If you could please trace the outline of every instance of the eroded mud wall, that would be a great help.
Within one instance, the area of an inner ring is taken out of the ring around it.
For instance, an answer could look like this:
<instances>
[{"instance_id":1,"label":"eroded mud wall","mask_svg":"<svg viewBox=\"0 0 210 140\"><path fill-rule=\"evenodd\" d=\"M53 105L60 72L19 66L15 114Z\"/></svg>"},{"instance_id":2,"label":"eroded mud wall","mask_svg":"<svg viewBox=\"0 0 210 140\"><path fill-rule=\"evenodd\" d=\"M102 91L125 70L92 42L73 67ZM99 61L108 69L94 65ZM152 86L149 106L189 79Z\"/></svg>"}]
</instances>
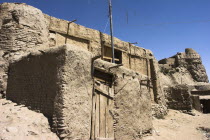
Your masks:
<instances>
[{"instance_id":1,"label":"eroded mud wall","mask_svg":"<svg viewBox=\"0 0 210 140\"><path fill-rule=\"evenodd\" d=\"M113 64L98 60L94 62L94 66L101 69L114 74L115 75L114 84L113 82L114 90L114 108L111 112L113 113L114 117L114 135L116 139L124 140L131 139L138 139L143 136L144 133L147 133L151 131L152 127L151 104L151 98L148 85L146 84L147 82L147 76L145 76L123 67L119 67Z\"/></svg>"},{"instance_id":2,"label":"eroded mud wall","mask_svg":"<svg viewBox=\"0 0 210 140\"><path fill-rule=\"evenodd\" d=\"M91 66L92 57L91 53L80 48L73 46L62 46L57 48L51 49L44 49L37 52L32 53L10 64L9 69L9 75L7 91L7 99L11 100L14 102L22 104L30 108L30 109L38 111L42 113L47 117L51 124L52 130L57 133L60 138L77 139L89 139L90 137L91 122L92 100L92 92L93 86L92 75L92 64Z\"/></svg>"},{"instance_id":3,"label":"eroded mud wall","mask_svg":"<svg viewBox=\"0 0 210 140\"><path fill-rule=\"evenodd\" d=\"M136 77L134 78L131 76L124 75L124 78L122 75L117 77L116 81L115 92L115 98L114 96L115 104L115 126L115 138L118 139L124 139L122 140L131 139L137 139L141 137L142 137L143 133L147 133L150 132L152 126L151 119L151 108L150 95L148 89L145 85L141 85L141 81Z\"/></svg>"},{"instance_id":4,"label":"eroded mud wall","mask_svg":"<svg viewBox=\"0 0 210 140\"><path fill-rule=\"evenodd\" d=\"M92 65L91 64L92 58L92 54L89 52L81 48L81 47L69 45L68 47L67 45L66 55L65 53L66 57L64 68L62 74L62 82L63 80L62 89L62 93L63 101L60 106L61 106L62 112L61 114L58 114L58 120L57 118L58 123L61 122L65 122L62 126L61 124L59 129L60 133L60 137L64 138L73 139L90 139L91 122L92 100L92 96L93 82L91 72Z\"/></svg>"},{"instance_id":5,"label":"eroded mud wall","mask_svg":"<svg viewBox=\"0 0 210 140\"><path fill-rule=\"evenodd\" d=\"M48 47L48 32L47 23L42 12L38 9L31 6L25 4L15 3L4 3L0 5L0 67L0 92L4 94L5 94L7 77L7 73L6 73L8 66L8 61L16 59L27 53L28 51L33 50L42 46L47 47Z\"/></svg>"},{"instance_id":6,"label":"eroded mud wall","mask_svg":"<svg viewBox=\"0 0 210 140\"><path fill-rule=\"evenodd\" d=\"M187 85L176 85L172 87L169 87L166 91L166 97L168 101L167 104L168 104L168 108L172 109L181 110L186 110L188 111L192 109L192 104L191 95L189 89Z\"/></svg>"},{"instance_id":7,"label":"eroded mud wall","mask_svg":"<svg viewBox=\"0 0 210 140\"><path fill-rule=\"evenodd\" d=\"M13 53L13 55L17 55L19 54L14 52L17 52L24 51L28 49L33 49L42 46L48 47L48 34L49 32L47 28L47 23L42 12L40 10L33 7L25 4L9 3L4 3L0 5L0 43L1 53L3 50L3 54L4 58L10 57L10 53Z\"/></svg>"},{"instance_id":8,"label":"eroded mud wall","mask_svg":"<svg viewBox=\"0 0 210 140\"><path fill-rule=\"evenodd\" d=\"M41 52L36 52L36 54L31 54L24 57L14 62L9 65L9 76L8 81L6 98L14 102L19 103L25 105L33 110L41 112L51 121L54 113L54 105L57 94L61 94L59 85L61 78L59 73L61 72L60 70L64 62L64 56L61 54L64 54L64 50L61 50L56 53L46 53L42 54Z\"/></svg>"}]
</instances>

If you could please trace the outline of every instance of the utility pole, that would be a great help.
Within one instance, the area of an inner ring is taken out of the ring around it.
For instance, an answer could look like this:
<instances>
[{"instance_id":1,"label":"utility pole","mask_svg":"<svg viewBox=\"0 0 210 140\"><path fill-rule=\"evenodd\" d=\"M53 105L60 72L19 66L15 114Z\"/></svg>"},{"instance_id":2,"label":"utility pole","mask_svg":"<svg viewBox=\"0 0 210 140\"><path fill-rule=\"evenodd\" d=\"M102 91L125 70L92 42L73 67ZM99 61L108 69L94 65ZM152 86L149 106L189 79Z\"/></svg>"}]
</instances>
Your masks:
<instances>
[{"instance_id":1,"label":"utility pole","mask_svg":"<svg viewBox=\"0 0 210 140\"><path fill-rule=\"evenodd\" d=\"M112 14L112 5L111 0L109 0L109 12L110 24L110 28L111 40L112 54L112 63L115 63L114 48L114 44L113 31L113 27Z\"/></svg>"}]
</instances>

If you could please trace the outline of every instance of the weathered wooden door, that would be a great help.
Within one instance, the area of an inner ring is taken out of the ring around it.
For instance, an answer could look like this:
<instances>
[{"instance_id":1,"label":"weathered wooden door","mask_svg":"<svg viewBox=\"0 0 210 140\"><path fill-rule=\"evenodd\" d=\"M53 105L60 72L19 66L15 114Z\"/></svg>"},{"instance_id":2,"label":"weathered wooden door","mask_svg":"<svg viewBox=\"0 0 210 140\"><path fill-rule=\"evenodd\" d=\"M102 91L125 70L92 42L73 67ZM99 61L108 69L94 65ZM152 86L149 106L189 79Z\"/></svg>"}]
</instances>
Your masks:
<instances>
[{"instance_id":1,"label":"weathered wooden door","mask_svg":"<svg viewBox=\"0 0 210 140\"><path fill-rule=\"evenodd\" d=\"M93 105L92 120L91 139L97 139L104 138L102 139L106 138L110 140L113 139L114 139L113 120L113 97L113 89L110 85L110 83L107 83L107 81L102 80L98 78L95 78L95 83L94 87L95 87L94 91L93 100Z\"/></svg>"}]
</instances>

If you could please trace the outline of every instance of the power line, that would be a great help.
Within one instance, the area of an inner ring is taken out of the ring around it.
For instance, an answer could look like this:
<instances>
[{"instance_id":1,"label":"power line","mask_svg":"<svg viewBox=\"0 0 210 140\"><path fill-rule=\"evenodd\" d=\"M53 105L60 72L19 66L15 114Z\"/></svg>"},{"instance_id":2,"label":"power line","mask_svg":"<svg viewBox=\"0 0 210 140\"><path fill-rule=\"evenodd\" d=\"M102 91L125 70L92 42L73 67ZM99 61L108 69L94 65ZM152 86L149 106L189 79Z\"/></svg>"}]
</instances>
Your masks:
<instances>
[{"instance_id":1,"label":"power line","mask_svg":"<svg viewBox=\"0 0 210 140\"><path fill-rule=\"evenodd\" d=\"M104 29L104 34L106 30L109 22L109 18L108 17L107 22Z\"/></svg>"}]
</instances>

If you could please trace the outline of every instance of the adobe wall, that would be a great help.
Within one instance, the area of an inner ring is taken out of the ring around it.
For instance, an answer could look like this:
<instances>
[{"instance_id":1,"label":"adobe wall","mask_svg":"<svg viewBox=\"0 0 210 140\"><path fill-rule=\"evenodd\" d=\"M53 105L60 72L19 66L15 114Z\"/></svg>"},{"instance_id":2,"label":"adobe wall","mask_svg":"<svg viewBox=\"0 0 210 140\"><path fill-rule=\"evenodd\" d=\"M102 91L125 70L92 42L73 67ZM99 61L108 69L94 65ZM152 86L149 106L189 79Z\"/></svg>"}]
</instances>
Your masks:
<instances>
[{"instance_id":1,"label":"adobe wall","mask_svg":"<svg viewBox=\"0 0 210 140\"><path fill-rule=\"evenodd\" d=\"M64 137L70 139L83 139L85 140L90 138L91 123L92 97L93 82L92 77L92 54L89 52L77 46L67 45L68 46L66 52L66 58L62 76L63 83L62 88L63 86L63 108L62 110L63 116L62 118L65 123L65 126L62 133L62 137Z\"/></svg>"},{"instance_id":2,"label":"adobe wall","mask_svg":"<svg viewBox=\"0 0 210 140\"><path fill-rule=\"evenodd\" d=\"M52 130L57 133L60 138L77 139L89 139L91 132L91 124L93 85L92 72L93 68L92 63L92 56L90 52L86 51L79 47L72 46L66 46L36 51L10 64L10 67L7 92L7 98L13 101L27 106L34 110L42 112L47 117L51 123ZM113 126L114 130L114 135L116 139L138 139L145 133L151 132L152 127L151 108L151 98L150 89L147 83L148 77L122 67L119 68L114 64L100 60L96 60L94 64L94 68L99 68L114 74L116 78L114 82L114 106L113 110L114 118L114 122Z\"/></svg>"},{"instance_id":3,"label":"adobe wall","mask_svg":"<svg viewBox=\"0 0 210 140\"><path fill-rule=\"evenodd\" d=\"M176 86L169 87L166 91L166 99L168 100L167 104L170 109L182 110L186 110L188 111L192 110L193 106L192 108L192 103L190 91L188 86L186 85L174 85Z\"/></svg>"},{"instance_id":4,"label":"adobe wall","mask_svg":"<svg viewBox=\"0 0 210 140\"><path fill-rule=\"evenodd\" d=\"M171 63L171 58L164 59L159 61L159 64L163 73L166 75L170 75L175 77L174 80L176 82L180 84L186 83L201 82L207 83L209 82L204 65L203 66L201 58L200 56L196 51L191 48L186 48L185 51L185 53L178 53L172 58L175 58L175 61L172 61L175 63ZM182 78L178 80L177 78ZM186 78L190 80L185 80ZM183 82L182 80L183 78Z\"/></svg>"},{"instance_id":5,"label":"adobe wall","mask_svg":"<svg viewBox=\"0 0 210 140\"><path fill-rule=\"evenodd\" d=\"M70 46L61 46L61 47L46 49L34 52L10 64L9 69L9 75L7 91L6 97L10 100L25 105L33 110L39 111L45 115L49 120L51 124L52 130L57 133L60 138L79 139L89 139L90 137L91 120L92 98L92 89L93 87L91 73L91 61L92 55L88 52L78 47Z\"/></svg>"},{"instance_id":6,"label":"adobe wall","mask_svg":"<svg viewBox=\"0 0 210 140\"><path fill-rule=\"evenodd\" d=\"M46 21L42 12L38 9L31 6L25 4L9 3L4 3L0 5L0 48L4 53L3 57L5 58L10 57L10 53L13 53L13 55L18 55L18 53L15 54L15 52L25 51L29 49L33 49L42 46L48 47L48 33L49 33Z\"/></svg>"},{"instance_id":7,"label":"adobe wall","mask_svg":"<svg viewBox=\"0 0 210 140\"><path fill-rule=\"evenodd\" d=\"M187 92L189 92L193 90L198 90L198 92L209 89L208 77L200 56L196 51L191 48L186 48L184 53L177 53L177 54L169 58L164 59L159 61L160 72L159 76L161 77L160 81L164 90L166 102L169 108L180 110L191 110L193 105L198 111L199 109L199 102L197 101L197 97L192 97L192 99L190 99L191 94ZM174 63L172 63L171 58L175 58L175 59Z\"/></svg>"},{"instance_id":8,"label":"adobe wall","mask_svg":"<svg viewBox=\"0 0 210 140\"><path fill-rule=\"evenodd\" d=\"M104 47L111 47L111 43L110 41L111 39L109 35L102 33L96 30L84 27L73 22L71 22L64 20L59 19L46 15L45 14L45 18L46 18L49 25L50 36L51 44L55 44L53 45L56 46L62 45L67 43L77 45L91 52L95 55L102 55L101 59L103 59L104 49ZM154 57L151 51L140 47L135 46L127 42L122 41L116 38L114 38L114 45L116 50L122 51L122 64L126 67L139 72L146 75L150 76L150 70L149 59Z\"/></svg>"},{"instance_id":9,"label":"adobe wall","mask_svg":"<svg viewBox=\"0 0 210 140\"><path fill-rule=\"evenodd\" d=\"M154 59L150 59L151 76L151 80L153 87L153 96L152 109L152 115L158 118L163 118L167 113L167 107L165 94L164 89L164 82L165 82L161 76L161 72L158 63L158 61Z\"/></svg>"},{"instance_id":10,"label":"adobe wall","mask_svg":"<svg viewBox=\"0 0 210 140\"><path fill-rule=\"evenodd\" d=\"M147 83L148 77L139 73L137 73L124 67L118 67L115 65L101 60L97 60L93 63L95 68L99 68L110 73L113 73L115 78L113 83L114 87L114 107L113 111L114 117L114 134L116 139L124 140L131 139L138 139L142 137L144 133L146 133L151 132L152 128L151 104L151 99L150 90Z\"/></svg>"},{"instance_id":11,"label":"adobe wall","mask_svg":"<svg viewBox=\"0 0 210 140\"><path fill-rule=\"evenodd\" d=\"M31 6L25 4L11 3L2 3L4 4L0 4L0 66L1 64L0 73L0 87L3 87L0 91L1 93L5 94L7 77L7 73L6 73L8 66L8 61L15 59L17 59L23 55L27 54L28 51L33 50L42 46L48 47L48 28L43 13L38 9Z\"/></svg>"},{"instance_id":12,"label":"adobe wall","mask_svg":"<svg viewBox=\"0 0 210 140\"><path fill-rule=\"evenodd\" d=\"M6 98L14 102L25 105L32 109L32 110L36 110L41 112L52 121L52 117L55 111L54 104L57 94L61 94L60 87L61 83L60 78L61 80L60 74L62 66L64 62L64 56L61 54L64 54L64 50L59 50L55 53L46 53L42 54L41 52L34 52L30 54L25 56L20 59L10 63L9 68L9 74L8 81Z\"/></svg>"}]
</instances>

